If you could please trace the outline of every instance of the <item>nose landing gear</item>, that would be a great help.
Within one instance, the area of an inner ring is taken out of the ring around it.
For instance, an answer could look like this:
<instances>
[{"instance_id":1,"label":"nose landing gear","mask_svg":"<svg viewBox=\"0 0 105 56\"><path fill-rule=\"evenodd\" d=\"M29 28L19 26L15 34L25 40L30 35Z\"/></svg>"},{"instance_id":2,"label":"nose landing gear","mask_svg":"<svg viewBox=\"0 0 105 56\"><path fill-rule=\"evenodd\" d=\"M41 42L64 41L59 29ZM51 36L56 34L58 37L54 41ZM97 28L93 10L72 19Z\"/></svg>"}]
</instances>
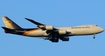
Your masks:
<instances>
[{"instance_id":1,"label":"nose landing gear","mask_svg":"<svg viewBox=\"0 0 105 56\"><path fill-rule=\"evenodd\" d=\"M96 34L94 34L93 37L94 40L96 38Z\"/></svg>"}]
</instances>

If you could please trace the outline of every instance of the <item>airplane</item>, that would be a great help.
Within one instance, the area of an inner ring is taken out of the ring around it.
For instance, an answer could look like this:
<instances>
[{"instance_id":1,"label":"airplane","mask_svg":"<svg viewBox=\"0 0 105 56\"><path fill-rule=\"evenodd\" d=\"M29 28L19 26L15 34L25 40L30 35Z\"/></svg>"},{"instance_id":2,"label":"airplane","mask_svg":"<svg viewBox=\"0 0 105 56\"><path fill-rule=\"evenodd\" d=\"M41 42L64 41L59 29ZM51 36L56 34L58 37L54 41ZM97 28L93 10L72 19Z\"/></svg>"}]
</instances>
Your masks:
<instances>
[{"instance_id":1,"label":"airplane","mask_svg":"<svg viewBox=\"0 0 105 56\"><path fill-rule=\"evenodd\" d=\"M57 43L58 41L59 43L59 40L65 41L69 41L69 36L82 36L89 35L93 35L93 39L95 39L96 34L102 33L104 30L103 28L99 27L99 26L94 24L84 25L77 26L67 27L56 27L49 25L43 24L41 23L28 18L24 18L27 20L31 22L36 25L37 25L37 28L29 28L25 29L27 28L22 28L19 26L14 22L6 16L3 16L2 18L5 25L6 26L1 28L3 28L5 33L7 33L19 35L33 37L37 38L41 38L45 40L49 40L49 41Z\"/></svg>"}]
</instances>

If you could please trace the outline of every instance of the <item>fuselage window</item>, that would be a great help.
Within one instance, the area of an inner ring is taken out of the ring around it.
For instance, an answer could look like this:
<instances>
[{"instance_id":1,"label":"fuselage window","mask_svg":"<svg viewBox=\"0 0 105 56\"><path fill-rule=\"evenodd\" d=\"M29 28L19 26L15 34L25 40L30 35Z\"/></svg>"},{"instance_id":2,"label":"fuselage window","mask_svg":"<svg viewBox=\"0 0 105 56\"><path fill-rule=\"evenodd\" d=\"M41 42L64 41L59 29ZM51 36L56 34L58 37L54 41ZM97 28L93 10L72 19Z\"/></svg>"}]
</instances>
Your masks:
<instances>
[{"instance_id":1,"label":"fuselage window","mask_svg":"<svg viewBox=\"0 0 105 56\"><path fill-rule=\"evenodd\" d=\"M73 29L80 29L82 27L70 27Z\"/></svg>"},{"instance_id":2,"label":"fuselage window","mask_svg":"<svg viewBox=\"0 0 105 56\"><path fill-rule=\"evenodd\" d=\"M70 27L73 29L77 29L86 28L91 28L89 27Z\"/></svg>"},{"instance_id":3,"label":"fuselage window","mask_svg":"<svg viewBox=\"0 0 105 56\"><path fill-rule=\"evenodd\" d=\"M81 27L84 28L91 28L89 27Z\"/></svg>"}]
</instances>

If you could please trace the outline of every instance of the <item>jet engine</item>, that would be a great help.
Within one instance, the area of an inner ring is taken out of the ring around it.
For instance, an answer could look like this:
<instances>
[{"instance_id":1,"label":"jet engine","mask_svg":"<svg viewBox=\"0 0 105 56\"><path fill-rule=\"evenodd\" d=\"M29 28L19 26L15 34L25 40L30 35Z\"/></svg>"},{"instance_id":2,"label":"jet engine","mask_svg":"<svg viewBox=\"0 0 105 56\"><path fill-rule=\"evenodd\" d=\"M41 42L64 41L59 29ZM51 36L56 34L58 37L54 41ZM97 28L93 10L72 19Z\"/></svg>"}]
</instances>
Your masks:
<instances>
[{"instance_id":1,"label":"jet engine","mask_svg":"<svg viewBox=\"0 0 105 56\"><path fill-rule=\"evenodd\" d=\"M67 31L65 30L58 30L58 33L62 35L68 34L67 33Z\"/></svg>"},{"instance_id":2,"label":"jet engine","mask_svg":"<svg viewBox=\"0 0 105 56\"><path fill-rule=\"evenodd\" d=\"M47 26L42 25L38 26L38 27L44 30L53 30L55 28L52 26Z\"/></svg>"},{"instance_id":3,"label":"jet engine","mask_svg":"<svg viewBox=\"0 0 105 56\"><path fill-rule=\"evenodd\" d=\"M69 37L61 37L59 38L63 41L69 41Z\"/></svg>"}]
</instances>

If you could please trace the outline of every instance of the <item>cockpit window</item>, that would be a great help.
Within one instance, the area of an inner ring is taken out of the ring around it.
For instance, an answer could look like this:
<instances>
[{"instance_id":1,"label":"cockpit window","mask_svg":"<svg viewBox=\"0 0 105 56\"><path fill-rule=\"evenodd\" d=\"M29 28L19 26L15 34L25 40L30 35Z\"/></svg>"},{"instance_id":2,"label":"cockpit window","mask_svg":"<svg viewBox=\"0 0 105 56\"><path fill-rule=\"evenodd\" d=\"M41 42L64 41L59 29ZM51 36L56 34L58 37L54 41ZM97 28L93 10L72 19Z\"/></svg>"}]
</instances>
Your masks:
<instances>
[{"instance_id":1,"label":"cockpit window","mask_svg":"<svg viewBox=\"0 0 105 56\"><path fill-rule=\"evenodd\" d=\"M96 26L98 26L97 24Z\"/></svg>"},{"instance_id":2,"label":"cockpit window","mask_svg":"<svg viewBox=\"0 0 105 56\"><path fill-rule=\"evenodd\" d=\"M93 25L93 27L99 26L97 25Z\"/></svg>"}]
</instances>

